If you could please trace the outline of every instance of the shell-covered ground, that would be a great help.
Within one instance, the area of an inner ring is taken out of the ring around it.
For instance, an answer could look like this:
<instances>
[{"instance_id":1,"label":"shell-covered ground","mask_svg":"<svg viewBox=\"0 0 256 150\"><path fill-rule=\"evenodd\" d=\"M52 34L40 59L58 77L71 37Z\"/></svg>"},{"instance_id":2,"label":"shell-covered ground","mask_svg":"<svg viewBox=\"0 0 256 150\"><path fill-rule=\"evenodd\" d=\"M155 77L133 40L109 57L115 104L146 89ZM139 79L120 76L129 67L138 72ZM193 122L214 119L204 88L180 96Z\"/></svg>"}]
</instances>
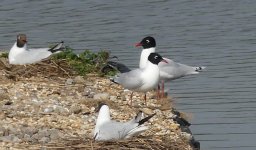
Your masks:
<instances>
[{"instance_id":1,"label":"shell-covered ground","mask_svg":"<svg viewBox=\"0 0 256 150\"><path fill-rule=\"evenodd\" d=\"M0 62L0 143L0 147L7 149L40 149L44 148L49 149L115 149L153 149L188 150L192 149L191 143L192 135L181 131L181 127L177 122L173 121L174 110L170 98L155 100L155 92L150 92L147 94L148 100L145 106L142 93L134 93L132 106L129 105L131 91L126 91L120 86L112 82L106 77L100 77L94 74L88 74L85 76L78 76L73 74L71 69L62 63L52 61L48 61L36 64L23 66L8 65L3 58ZM109 105L111 113L111 117L122 122L127 121L133 118L139 110L143 111L146 116L155 113L157 114L146 123L149 129L137 137L130 139L117 141L103 142L97 142L92 139L92 135L97 117L96 109L99 102L103 102Z\"/></svg>"}]
</instances>

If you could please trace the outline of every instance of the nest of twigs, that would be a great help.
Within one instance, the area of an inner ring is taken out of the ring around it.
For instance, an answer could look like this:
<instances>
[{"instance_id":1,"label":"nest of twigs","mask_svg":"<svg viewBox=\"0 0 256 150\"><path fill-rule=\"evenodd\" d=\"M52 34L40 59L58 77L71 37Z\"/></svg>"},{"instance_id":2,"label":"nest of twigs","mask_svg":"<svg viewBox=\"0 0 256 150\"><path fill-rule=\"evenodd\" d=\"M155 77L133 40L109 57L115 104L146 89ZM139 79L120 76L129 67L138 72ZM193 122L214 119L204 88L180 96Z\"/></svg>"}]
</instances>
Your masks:
<instances>
[{"instance_id":1,"label":"nest of twigs","mask_svg":"<svg viewBox=\"0 0 256 150\"><path fill-rule=\"evenodd\" d=\"M14 80L18 80L21 78L25 78L36 77L40 76L41 77L49 78L68 77L75 75L76 73L68 63L63 59L54 60L52 59L47 59L40 62L34 64L22 65L13 65L9 64L7 59L5 58L0 58L0 69L2 73L1 74L2 78L5 78Z\"/></svg>"},{"instance_id":2,"label":"nest of twigs","mask_svg":"<svg viewBox=\"0 0 256 150\"><path fill-rule=\"evenodd\" d=\"M62 142L51 143L40 145L16 145L20 148L25 149L40 149L45 148L49 150L50 149L59 149L57 150L66 149L70 149L97 150L184 150L188 149L187 141L183 140L176 141L164 138L161 138L161 140L155 140L151 138L145 137L138 137L133 139L121 140L117 141L97 142L91 139L79 139L75 138L63 139Z\"/></svg>"}]
</instances>

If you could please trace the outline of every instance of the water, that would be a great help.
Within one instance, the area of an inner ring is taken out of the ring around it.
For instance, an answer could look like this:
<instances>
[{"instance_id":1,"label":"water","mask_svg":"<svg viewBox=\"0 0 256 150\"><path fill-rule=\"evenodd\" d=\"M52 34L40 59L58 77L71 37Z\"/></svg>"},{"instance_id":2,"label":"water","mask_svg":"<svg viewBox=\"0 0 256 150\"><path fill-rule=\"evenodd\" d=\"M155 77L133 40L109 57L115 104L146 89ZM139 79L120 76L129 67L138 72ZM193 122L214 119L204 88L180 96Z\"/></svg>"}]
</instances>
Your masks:
<instances>
[{"instance_id":1,"label":"water","mask_svg":"<svg viewBox=\"0 0 256 150\"><path fill-rule=\"evenodd\" d=\"M177 1L157 0L121 1L107 0L103 2L98 0L90 1L47 0L39 1L25 0L21 1L15 0L2 0L0 6L0 49L9 49L14 42L17 33L26 33L31 47L41 47L47 45L51 42L56 42L63 40L78 53L85 49L100 50L105 49L110 51L126 64L133 68L138 66L140 49L134 47L135 43L140 41L145 36L150 35L156 38L158 52L179 62L194 65L198 64L207 66L207 70L199 75L187 77L171 82L167 86L171 88L169 92L174 99L177 108L188 113L193 116L191 129L197 139L201 141L202 149L212 150L237 149L249 150L256 149L256 131L255 127L256 119L256 96L255 92L256 86L256 58L256 45L256 11L255 7L256 1L250 0L196 0L181 0Z\"/></svg>"}]
</instances>

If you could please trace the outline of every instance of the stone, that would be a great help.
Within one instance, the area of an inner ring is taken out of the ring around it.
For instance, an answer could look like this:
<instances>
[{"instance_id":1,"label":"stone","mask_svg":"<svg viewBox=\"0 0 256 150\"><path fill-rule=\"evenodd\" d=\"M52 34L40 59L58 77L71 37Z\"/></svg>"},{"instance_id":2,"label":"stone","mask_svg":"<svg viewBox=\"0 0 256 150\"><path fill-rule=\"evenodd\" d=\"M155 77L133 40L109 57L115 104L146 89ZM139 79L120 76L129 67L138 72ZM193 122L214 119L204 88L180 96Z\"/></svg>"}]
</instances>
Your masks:
<instances>
[{"instance_id":1,"label":"stone","mask_svg":"<svg viewBox=\"0 0 256 150\"><path fill-rule=\"evenodd\" d=\"M76 76L74 79L75 83L84 83L85 81L83 77L84 76Z\"/></svg>"},{"instance_id":2,"label":"stone","mask_svg":"<svg viewBox=\"0 0 256 150\"><path fill-rule=\"evenodd\" d=\"M68 78L65 83L65 85L70 85L74 84L74 80L70 78Z\"/></svg>"},{"instance_id":3,"label":"stone","mask_svg":"<svg viewBox=\"0 0 256 150\"><path fill-rule=\"evenodd\" d=\"M144 113L148 115L150 115L154 113L152 109L147 108L143 108L142 111Z\"/></svg>"},{"instance_id":4,"label":"stone","mask_svg":"<svg viewBox=\"0 0 256 150\"><path fill-rule=\"evenodd\" d=\"M60 131L56 129L51 129L49 130L50 136L51 141L52 140L56 140L60 138L61 136L62 138L62 135Z\"/></svg>"},{"instance_id":5,"label":"stone","mask_svg":"<svg viewBox=\"0 0 256 150\"><path fill-rule=\"evenodd\" d=\"M72 105L70 109L70 112L76 114L80 114L78 113L82 112L81 106L74 104L76 105Z\"/></svg>"},{"instance_id":6,"label":"stone","mask_svg":"<svg viewBox=\"0 0 256 150\"><path fill-rule=\"evenodd\" d=\"M43 137L47 137L51 135L50 134L48 130L46 129L41 129L43 130L39 130L38 135L39 139Z\"/></svg>"},{"instance_id":7,"label":"stone","mask_svg":"<svg viewBox=\"0 0 256 150\"><path fill-rule=\"evenodd\" d=\"M110 96L110 98L108 98L112 101L116 101L117 100L117 96Z\"/></svg>"},{"instance_id":8,"label":"stone","mask_svg":"<svg viewBox=\"0 0 256 150\"><path fill-rule=\"evenodd\" d=\"M23 138L23 140L27 142L31 142L32 140L31 136L27 134L25 134Z\"/></svg>"},{"instance_id":9,"label":"stone","mask_svg":"<svg viewBox=\"0 0 256 150\"><path fill-rule=\"evenodd\" d=\"M32 136L38 132L38 131L39 130L34 127L22 127L21 130L23 134L29 134L27 135Z\"/></svg>"},{"instance_id":10,"label":"stone","mask_svg":"<svg viewBox=\"0 0 256 150\"><path fill-rule=\"evenodd\" d=\"M105 100L110 98L110 94L108 93L98 93L94 95L93 98L93 99L100 100Z\"/></svg>"},{"instance_id":11,"label":"stone","mask_svg":"<svg viewBox=\"0 0 256 150\"><path fill-rule=\"evenodd\" d=\"M68 115L69 114L69 110L61 106L57 106L54 111L59 114L64 115Z\"/></svg>"},{"instance_id":12,"label":"stone","mask_svg":"<svg viewBox=\"0 0 256 150\"><path fill-rule=\"evenodd\" d=\"M50 138L48 137L43 137L39 140L38 141L39 143L44 144L50 142Z\"/></svg>"},{"instance_id":13,"label":"stone","mask_svg":"<svg viewBox=\"0 0 256 150\"><path fill-rule=\"evenodd\" d=\"M54 110L54 108L52 107L48 107L44 109L44 113L52 113Z\"/></svg>"},{"instance_id":14,"label":"stone","mask_svg":"<svg viewBox=\"0 0 256 150\"><path fill-rule=\"evenodd\" d=\"M39 136L37 132L36 134L32 135L32 140L38 140L39 138Z\"/></svg>"},{"instance_id":15,"label":"stone","mask_svg":"<svg viewBox=\"0 0 256 150\"><path fill-rule=\"evenodd\" d=\"M14 143L20 143L21 142L21 138L20 140L17 136L13 135L7 135L9 136L4 136L0 137L0 141Z\"/></svg>"}]
</instances>

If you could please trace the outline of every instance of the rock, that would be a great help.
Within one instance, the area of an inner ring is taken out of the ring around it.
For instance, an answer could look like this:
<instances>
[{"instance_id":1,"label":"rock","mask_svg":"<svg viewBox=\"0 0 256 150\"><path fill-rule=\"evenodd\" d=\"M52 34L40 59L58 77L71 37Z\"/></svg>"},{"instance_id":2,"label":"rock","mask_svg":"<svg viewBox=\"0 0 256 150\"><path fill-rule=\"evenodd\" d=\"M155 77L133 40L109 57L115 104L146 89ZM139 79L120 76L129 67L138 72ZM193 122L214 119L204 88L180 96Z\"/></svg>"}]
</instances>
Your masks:
<instances>
[{"instance_id":1,"label":"rock","mask_svg":"<svg viewBox=\"0 0 256 150\"><path fill-rule=\"evenodd\" d=\"M23 140L27 142L31 142L32 140L33 139L29 136L31 135L25 134L23 138Z\"/></svg>"},{"instance_id":2,"label":"rock","mask_svg":"<svg viewBox=\"0 0 256 150\"><path fill-rule=\"evenodd\" d=\"M40 139L39 138L39 137L38 133L35 134L31 136L33 137L31 137L33 141L36 140Z\"/></svg>"},{"instance_id":3,"label":"rock","mask_svg":"<svg viewBox=\"0 0 256 150\"><path fill-rule=\"evenodd\" d=\"M68 109L61 106L56 106L55 110L54 111L59 114L64 115L68 115L69 114L69 110Z\"/></svg>"},{"instance_id":4,"label":"rock","mask_svg":"<svg viewBox=\"0 0 256 150\"><path fill-rule=\"evenodd\" d=\"M108 98L112 101L116 101L117 100L117 96L110 96L110 98Z\"/></svg>"},{"instance_id":5,"label":"rock","mask_svg":"<svg viewBox=\"0 0 256 150\"><path fill-rule=\"evenodd\" d=\"M52 113L54 110L54 108L52 107L48 107L44 109L44 113Z\"/></svg>"},{"instance_id":6,"label":"rock","mask_svg":"<svg viewBox=\"0 0 256 150\"><path fill-rule=\"evenodd\" d=\"M84 76L76 76L74 79L75 83L84 83L85 81L83 77Z\"/></svg>"},{"instance_id":7,"label":"rock","mask_svg":"<svg viewBox=\"0 0 256 150\"><path fill-rule=\"evenodd\" d=\"M51 129L49 130L50 136L51 141L52 140L56 140L60 138L62 135L59 130L55 129Z\"/></svg>"},{"instance_id":8,"label":"rock","mask_svg":"<svg viewBox=\"0 0 256 150\"><path fill-rule=\"evenodd\" d=\"M42 137L39 141L39 143L44 144L50 142L50 138L48 137Z\"/></svg>"},{"instance_id":9,"label":"rock","mask_svg":"<svg viewBox=\"0 0 256 150\"><path fill-rule=\"evenodd\" d=\"M154 113L152 109L147 108L143 108L142 111L144 113L148 115L150 115Z\"/></svg>"},{"instance_id":10,"label":"rock","mask_svg":"<svg viewBox=\"0 0 256 150\"><path fill-rule=\"evenodd\" d=\"M93 99L101 100L105 100L110 98L110 94L108 93L97 93L99 94L95 94L93 97Z\"/></svg>"},{"instance_id":11,"label":"rock","mask_svg":"<svg viewBox=\"0 0 256 150\"><path fill-rule=\"evenodd\" d=\"M1 127L0 128L0 137L3 136L4 136L5 130L5 128Z\"/></svg>"},{"instance_id":12,"label":"rock","mask_svg":"<svg viewBox=\"0 0 256 150\"><path fill-rule=\"evenodd\" d=\"M85 87L84 90L83 95L86 96L90 95L91 91L91 88Z\"/></svg>"},{"instance_id":13,"label":"rock","mask_svg":"<svg viewBox=\"0 0 256 150\"><path fill-rule=\"evenodd\" d=\"M9 130L9 134L18 134L18 132L19 132L17 128L11 127L9 127L8 130Z\"/></svg>"},{"instance_id":14,"label":"rock","mask_svg":"<svg viewBox=\"0 0 256 150\"><path fill-rule=\"evenodd\" d=\"M70 85L74 84L74 80L70 78L68 78L65 83L65 85Z\"/></svg>"},{"instance_id":15,"label":"rock","mask_svg":"<svg viewBox=\"0 0 256 150\"><path fill-rule=\"evenodd\" d=\"M0 141L14 143L20 143L21 142L21 138L20 140L17 136L13 135L7 135L9 136L4 136L0 137Z\"/></svg>"},{"instance_id":16,"label":"rock","mask_svg":"<svg viewBox=\"0 0 256 150\"><path fill-rule=\"evenodd\" d=\"M46 129L41 129L43 130L39 130L38 135L38 139L41 139L42 137L46 137L50 136L50 134L48 130Z\"/></svg>"},{"instance_id":17,"label":"rock","mask_svg":"<svg viewBox=\"0 0 256 150\"><path fill-rule=\"evenodd\" d=\"M39 130L34 127L24 127L22 128L21 129L22 133L25 134L29 134L27 135L32 136L38 132L38 131Z\"/></svg>"},{"instance_id":18,"label":"rock","mask_svg":"<svg viewBox=\"0 0 256 150\"><path fill-rule=\"evenodd\" d=\"M186 132L181 132L181 136L183 136L185 138L189 141L193 139L193 136L190 134Z\"/></svg>"},{"instance_id":19,"label":"rock","mask_svg":"<svg viewBox=\"0 0 256 150\"><path fill-rule=\"evenodd\" d=\"M71 106L70 111L71 113L78 114L81 112L82 112L81 106L75 104Z\"/></svg>"}]
</instances>

